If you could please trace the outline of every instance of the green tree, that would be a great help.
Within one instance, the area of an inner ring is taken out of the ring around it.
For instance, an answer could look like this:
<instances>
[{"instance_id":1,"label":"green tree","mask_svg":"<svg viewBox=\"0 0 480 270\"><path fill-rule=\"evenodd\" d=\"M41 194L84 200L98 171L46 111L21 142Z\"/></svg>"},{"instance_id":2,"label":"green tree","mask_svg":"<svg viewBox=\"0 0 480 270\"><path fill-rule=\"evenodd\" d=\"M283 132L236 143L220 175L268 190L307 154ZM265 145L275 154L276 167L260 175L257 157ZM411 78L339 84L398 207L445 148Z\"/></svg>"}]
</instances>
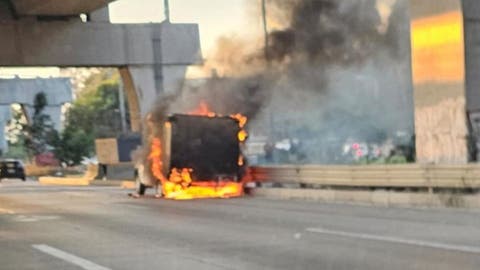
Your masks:
<instances>
[{"instance_id":1,"label":"green tree","mask_svg":"<svg viewBox=\"0 0 480 270\"><path fill-rule=\"evenodd\" d=\"M23 126L27 124L27 120L23 112L22 108L20 104L12 104L12 118L8 122L6 129L6 133L8 144L8 152L4 153L6 158L22 159L27 159L27 153L25 145L25 135L23 130Z\"/></svg>"},{"instance_id":2,"label":"green tree","mask_svg":"<svg viewBox=\"0 0 480 270\"><path fill-rule=\"evenodd\" d=\"M91 155L93 150L92 145L93 140L92 135L85 132L85 131L75 127L73 125L69 125L64 129L60 135L56 137L54 145L55 147L54 153L57 158L68 165L75 165L80 163L84 157L87 157Z\"/></svg>"},{"instance_id":3,"label":"green tree","mask_svg":"<svg viewBox=\"0 0 480 270\"><path fill-rule=\"evenodd\" d=\"M102 72L91 76L85 83L86 87L77 94L78 98L73 102L66 115L65 128L56 141L56 146L55 155L62 161L70 165L78 164L84 157L88 157L94 155L94 141L96 138L109 137L114 137L121 132L121 117L119 111L118 82L119 78L118 74L112 70L105 70Z\"/></svg>"},{"instance_id":4,"label":"green tree","mask_svg":"<svg viewBox=\"0 0 480 270\"><path fill-rule=\"evenodd\" d=\"M57 131L54 129L53 124L49 116L43 112L48 103L46 93L41 92L34 96L34 111L32 116L30 122L22 125L23 135L24 144L27 150L28 156L31 158L36 155L47 152L53 150L53 141L57 135Z\"/></svg>"},{"instance_id":5,"label":"green tree","mask_svg":"<svg viewBox=\"0 0 480 270\"><path fill-rule=\"evenodd\" d=\"M67 114L66 122L67 124L72 123L86 131L93 133L95 137L110 137L114 136L119 132L121 132L121 119L119 111L118 82L107 80L102 82L94 91L88 91L82 92L80 97L73 103Z\"/></svg>"}]
</instances>

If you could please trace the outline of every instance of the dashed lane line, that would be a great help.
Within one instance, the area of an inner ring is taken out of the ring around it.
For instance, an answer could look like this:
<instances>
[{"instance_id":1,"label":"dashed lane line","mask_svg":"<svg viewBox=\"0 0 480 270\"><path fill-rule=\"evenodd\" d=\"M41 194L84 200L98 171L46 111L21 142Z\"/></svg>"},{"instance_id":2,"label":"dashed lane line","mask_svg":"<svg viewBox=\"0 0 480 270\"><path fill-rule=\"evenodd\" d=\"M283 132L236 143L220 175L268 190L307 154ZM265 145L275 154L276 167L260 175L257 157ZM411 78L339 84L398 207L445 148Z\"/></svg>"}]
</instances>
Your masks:
<instances>
[{"instance_id":1,"label":"dashed lane line","mask_svg":"<svg viewBox=\"0 0 480 270\"><path fill-rule=\"evenodd\" d=\"M352 238L367 240L379 241L400 244L423 247L441 249L449 251L456 251L470 253L480 254L480 247L475 246L459 245L450 244L438 242L433 242L403 238L391 236L383 236L370 234L349 232L343 231L332 230L321 228L307 228L306 231L308 232L329 235Z\"/></svg>"},{"instance_id":2,"label":"dashed lane line","mask_svg":"<svg viewBox=\"0 0 480 270\"><path fill-rule=\"evenodd\" d=\"M75 265L80 267L86 270L111 270L111 269L94 263L90 261L72 254L66 252L56 248L43 244L32 245L33 248L47 254Z\"/></svg>"}]
</instances>

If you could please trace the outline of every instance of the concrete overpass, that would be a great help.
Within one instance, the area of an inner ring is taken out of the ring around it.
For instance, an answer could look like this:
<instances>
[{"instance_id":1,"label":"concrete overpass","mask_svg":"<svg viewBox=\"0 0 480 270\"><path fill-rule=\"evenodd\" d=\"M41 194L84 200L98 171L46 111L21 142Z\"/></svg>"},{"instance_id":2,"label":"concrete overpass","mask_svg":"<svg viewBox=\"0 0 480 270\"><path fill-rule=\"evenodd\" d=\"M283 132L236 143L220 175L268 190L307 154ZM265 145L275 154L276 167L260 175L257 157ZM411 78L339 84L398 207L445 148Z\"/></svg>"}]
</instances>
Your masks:
<instances>
[{"instance_id":1,"label":"concrete overpass","mask_svg":"<svg viewBox=\"0 0 480 270\"><path fill-rule=\"evenodd\" d=\"M130 110L132 129L138 131L141 126L141 119L150 109L158 94L166 92L174 92L179 88L183 80L187 66L202 63L198 26L194 24L172 24L167 22L151 24L110 24L106 5L113 1L103 0L86 1L80 0L57 1L53 0L12 0L0 2L0 35L3 41L0 45L0 66L48 66L71 67L118 67L124 83ZM84 23L80 18L80 14L85 14L88 20Z\"/></svg>"},{"instance_id":2,"label":"concrete overpass","mask_svg":"<svg viewBox=\"0 0 480 270\"><path fill-rule=\"evenodd\" d=\"M62 16L77 15L82 13L87 14L105 6L109 3L115 0L91 0L87 1L81 0L12 0L6 0L6 5L8 5L11 14L15 16L37 16L41 15L50 16Z\"/></svg>"}]
</instances>

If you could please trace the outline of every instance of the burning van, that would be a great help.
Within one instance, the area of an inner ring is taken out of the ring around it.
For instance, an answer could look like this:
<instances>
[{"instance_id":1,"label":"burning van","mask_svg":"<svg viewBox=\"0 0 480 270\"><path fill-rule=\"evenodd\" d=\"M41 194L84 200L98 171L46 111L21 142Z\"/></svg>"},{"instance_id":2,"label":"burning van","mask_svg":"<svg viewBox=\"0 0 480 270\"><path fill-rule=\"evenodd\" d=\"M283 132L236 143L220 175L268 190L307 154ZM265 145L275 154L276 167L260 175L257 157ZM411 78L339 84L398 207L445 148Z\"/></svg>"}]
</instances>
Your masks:
<instances>
[{"instance_id":1,"label":"burning van","mask_svg":"<svg viewBox=\"0 0 480 270\"><path fill-rule=\"evenodd\" d=\"M148 159L152 175L161 183L161 190L165 198L178 200L202 198L226 198L239 196L243 195L243 179L245 172L245 164L241 149L247 137L247 133L244 129L247 119L240 114L229 116L221 116L213 114L201 115L173 114L165 121L160 135L152 140Z\"/></svg>"}]
</instances>

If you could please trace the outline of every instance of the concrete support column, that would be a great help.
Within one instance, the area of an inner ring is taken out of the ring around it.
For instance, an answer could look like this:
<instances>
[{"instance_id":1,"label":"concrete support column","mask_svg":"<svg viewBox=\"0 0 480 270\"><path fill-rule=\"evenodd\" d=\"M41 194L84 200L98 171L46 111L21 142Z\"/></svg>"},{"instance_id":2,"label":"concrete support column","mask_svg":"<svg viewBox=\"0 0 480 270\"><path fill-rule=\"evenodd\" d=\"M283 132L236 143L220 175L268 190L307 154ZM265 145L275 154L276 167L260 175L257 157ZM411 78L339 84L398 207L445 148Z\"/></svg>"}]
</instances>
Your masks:
<instances>
[{"instance_id":1,"label":"concrete support column","mask_svg":"<svg viewBox=\"0 0 480 270\"><path fill-rule=\"evenodd\" d=\"M4 130L8 122L11 118L11 110L10 106L6 105L0 105L0 150L4 155L8 150L8 144L6 139Z\"/></svg>"},{"instance_id":2,"label":"concrete support column","mask_svg":"<svg viewBox=\"0 0 480 270\"><path fill-rule=\"evenodd\" d=\"M411 23L412 61L412 75L414 87L416 154L418 163L444 163L459 164L468 162L468 155L467 140L468 134L466 114L465 81L464 35L463 26L463 15L460 0L437 0L434 5L430 1L416 0L410 0Z\"/></svg>"},{"instance_id":3,"label":"concrete support column","mask_svg":"<svg viewBox=\"0 0 480 270\"><path fill-rule=\"evenodd\" d=\"M185 77L186 71L188 67L185 65L165 65L162 67L163 81L163 90L164 92L169 94L179 92L182 87Z\"/></svg>"},{"instance_id":4,"label":"concrete support column","mask_svg":"<svg viewBox=\"0 0 480 270\"><path fill-rule=\"evenodd\" d=\"M475 161L480 162L480 1L476 0L463 0L464 22L465 31L466 79L467 107L470 127L471 157Z\"/></svg>"},{"instance_id":5,"label":"concrete support column","mask_svg":"<svg viewBox=\"0 0 480 270\"><path fill-rule=\"evenodd\" d=\"M161 94L172 94L178 92L181 88L185 75L187 67L186 65L146 66L132 66L119 68L124 87L125 95L127 98L129 108L131 128L133 131L137 132L141 130L142 120L147 115L158 100L158 96ZM157 74L163 74L162 78L160 81L156 75Z\"/></svg>"},{"instance_id":6,"label":"concrete support column","mask_svg":"<svg viewBox=\"0 0 480 270\"><path fill-rule=\"evenodd\" d=\"M149 112L157 97L157 92L153 66L132 66L128 67L118 68L123 82L125 94L127 98L129 109L131 127L132 131L138 132L141 131L142 121L143 117Z\"/></svg>"}]
</instances>

